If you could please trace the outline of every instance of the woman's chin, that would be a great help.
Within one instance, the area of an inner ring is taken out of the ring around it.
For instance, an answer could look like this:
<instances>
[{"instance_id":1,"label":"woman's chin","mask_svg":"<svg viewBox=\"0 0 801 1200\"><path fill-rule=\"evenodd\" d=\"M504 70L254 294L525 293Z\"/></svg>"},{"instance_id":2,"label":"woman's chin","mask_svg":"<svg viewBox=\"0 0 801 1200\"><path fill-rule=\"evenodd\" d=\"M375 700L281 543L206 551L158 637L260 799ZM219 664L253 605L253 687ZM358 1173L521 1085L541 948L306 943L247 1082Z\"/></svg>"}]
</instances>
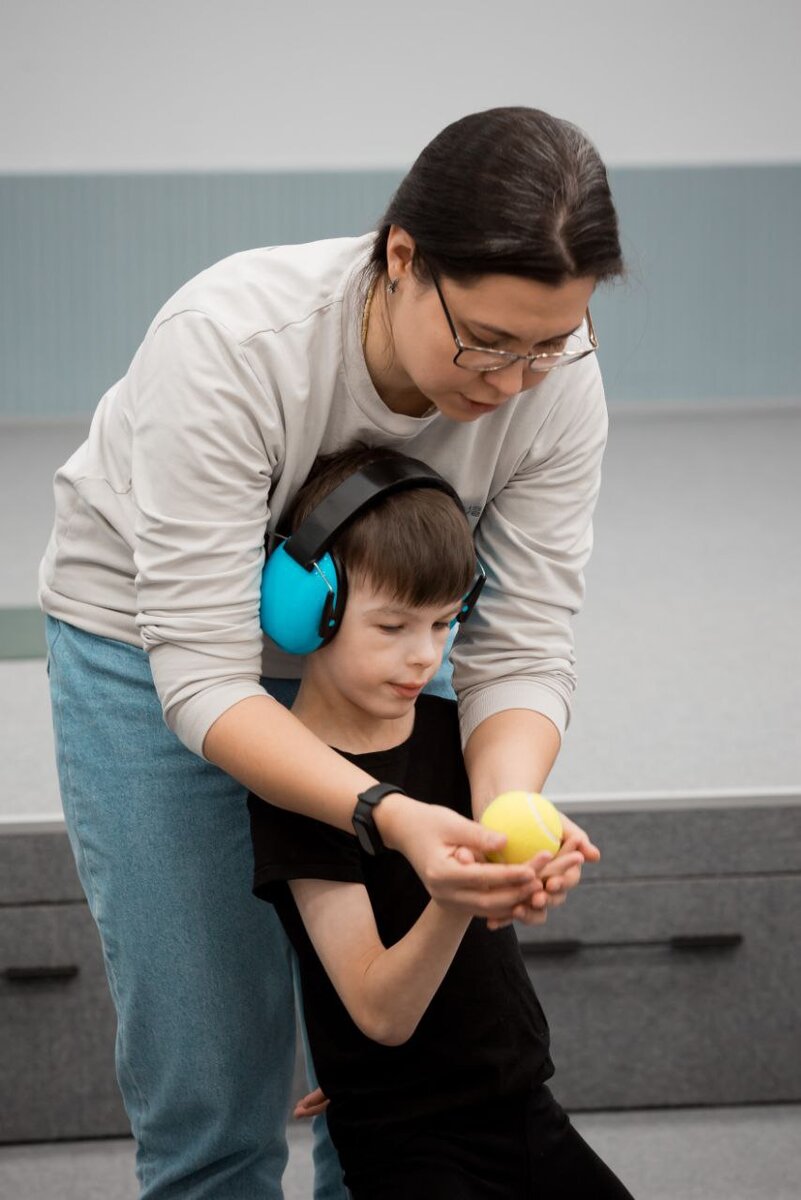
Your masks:
<instances>
[{"instance_id":1,"label":"woman's chin","mask_svg":"<svg viewBox=\"0 0 801 1200\"><path fill-rule=\"evenodd\" d=\"M461 393L449 393L440 399L434 401L439 411L449 419L465 423L472 422L495 411L501 405L495 404L489 405L473 401Z\"/></svg>"}]
</instances>

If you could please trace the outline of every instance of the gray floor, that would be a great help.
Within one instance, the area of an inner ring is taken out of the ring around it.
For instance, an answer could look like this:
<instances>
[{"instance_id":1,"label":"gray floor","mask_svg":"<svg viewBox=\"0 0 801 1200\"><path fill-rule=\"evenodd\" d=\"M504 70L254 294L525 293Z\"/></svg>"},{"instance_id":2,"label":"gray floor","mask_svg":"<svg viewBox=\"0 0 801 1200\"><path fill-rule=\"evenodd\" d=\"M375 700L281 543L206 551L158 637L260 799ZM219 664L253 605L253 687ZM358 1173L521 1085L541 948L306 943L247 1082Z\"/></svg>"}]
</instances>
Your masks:
<instances>
[{"instance_id":1,"label":"gray floor","mask_svg":"<svg viewBox=\"0 0 801 1200\"><path fill-rule=\"evenodd\" d=\"M801 782L801 626L797 617L801 595L801 558L797 551L801 488L801 406L725 413L614 413L596 525L596 547L587 574L587 604L575 623L580 679L572 725L548 787L553 798L710 791L798 789ZM795 1200L801 1193L801 1105L577 1114L576 1126L641 1200ZM0 580L0 607L34 604L36 568L51 521L50 476L83 437L82 428L52 426L39 429L0 429L0 547L5 565ZM0 662L0 759L6 767L0 795L0 818L60 813L42 662ZM38 1200L121 1200L135 1197L132 1143L112 1141L0 1148L0 1196ZM307 1130L293 1126L291 1163L285 1180L287 1200L311 1196Z\"/></svg>"},{"instance_id":2,"label":"gray floor","mask_svg":"<svg viewBox=\"0 0 801 1200\"><path fill-rule=\"evenodd\" d=\"M801 1106L767 1106L750 1108L665 1110L643 1112L578 1114L572 1118L576 1128L625 1183L637 1200L797 1200L801 1190ZM135 1200L137 1191L133 1170L134 1153L132 1141L61 1143L44 1146L0 1147L0 1196L23 1200ZM284 1177L284 1200L311 1200L312 1188L309 1130L295 1126L290 1132L290 1161Z\"/></svg>"}]
</instances>

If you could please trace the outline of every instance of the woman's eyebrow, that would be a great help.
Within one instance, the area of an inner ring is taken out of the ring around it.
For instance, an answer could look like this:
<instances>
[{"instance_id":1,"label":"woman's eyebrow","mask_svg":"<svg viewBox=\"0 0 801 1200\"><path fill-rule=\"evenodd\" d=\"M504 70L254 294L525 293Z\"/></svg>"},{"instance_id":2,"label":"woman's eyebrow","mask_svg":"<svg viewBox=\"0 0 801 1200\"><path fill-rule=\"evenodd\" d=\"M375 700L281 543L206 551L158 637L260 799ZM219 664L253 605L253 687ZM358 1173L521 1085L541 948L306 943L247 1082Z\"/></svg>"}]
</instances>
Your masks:
<instances>
[{"instance_id":1,"label":"woman's eyebrow","mask_svg":"<svg viewBox=\"0 0 801 1200\"><path fill-rule=\"evenodd\" d=\"M517 335L497 328L479 321L466 320L466 324L472 328L485 331L491 334L507 340L517 340L521 341L525 340ZM546 338L540 339L541 342L546 342L558 340L569 336L582 326L583 320L578 326L564 333L556 334ZM540 342L535 342L534 344L540 344Z\"/></svg>"}]
</instances>

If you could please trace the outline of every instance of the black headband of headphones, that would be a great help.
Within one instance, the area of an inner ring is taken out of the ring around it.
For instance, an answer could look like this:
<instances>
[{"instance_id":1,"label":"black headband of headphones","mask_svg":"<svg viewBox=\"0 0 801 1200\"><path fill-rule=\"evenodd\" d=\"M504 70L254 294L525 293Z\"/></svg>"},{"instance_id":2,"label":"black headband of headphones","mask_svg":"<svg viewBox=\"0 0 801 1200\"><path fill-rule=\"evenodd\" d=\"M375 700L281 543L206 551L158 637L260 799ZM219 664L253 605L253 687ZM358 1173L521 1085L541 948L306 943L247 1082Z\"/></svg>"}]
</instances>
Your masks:
<instances>
[{"instance_id":1,"label":"black headband of headphones","mask_svg":"<svg viewBox=\"0 0 801 1200\"><path fill-rule=\"evenodd\" d=\"M343 527L378 498L403 490L433 486L451 496L464 512L461 501L455 490L435 471L419 460L405 457L397 459L379 459L360 468L334 489L314 509L284 544L285 552L307 571L321 557Z\"/></svg>"}]
</instances>

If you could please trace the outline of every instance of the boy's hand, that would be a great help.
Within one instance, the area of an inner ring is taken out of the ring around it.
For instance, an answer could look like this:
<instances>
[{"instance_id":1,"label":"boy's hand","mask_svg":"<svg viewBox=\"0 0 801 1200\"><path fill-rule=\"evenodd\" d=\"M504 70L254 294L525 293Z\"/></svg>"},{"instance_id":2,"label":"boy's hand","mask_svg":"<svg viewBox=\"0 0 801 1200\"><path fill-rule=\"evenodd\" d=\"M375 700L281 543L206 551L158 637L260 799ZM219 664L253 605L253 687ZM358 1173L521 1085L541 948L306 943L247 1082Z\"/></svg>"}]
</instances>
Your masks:
<instances>
[{"instance_id":1,"label":"boy's hand","mask_svg":"<svg viewBox=\"0 0 801 1200\"><path fill-rule=\"evenodd\" d=\"M320 1087L303 1097L296 1105L293 1111L293 1115L295 1119L302 1119L311 1118L321 1114L328 1106L330 1102L325 1096Z\"/></svg>"},{"instance_id":2,"label":"boy's hand","mask_svg":"<svg viewBox=\"0 0 801 1200\"><path fill-rule=\"evenodd\" d=\"M487 917L487 925L489 930L497 930L512 924L512 920L519 920L531 925L543 925L547 918L547 907L549 900L553 904L557 903L556 896L551 901L545 891L545 886L541 879L542 871L555 860L549 852L542 852L527 864L535 873L538 879L528 900L519 902L506 914ZM459 863L468 864L485 861L482 856L478 856L467 847L461 846L455 850L454 857ZM563 902L564 896L558 902Z\"/></svg>"}]
</instances>

